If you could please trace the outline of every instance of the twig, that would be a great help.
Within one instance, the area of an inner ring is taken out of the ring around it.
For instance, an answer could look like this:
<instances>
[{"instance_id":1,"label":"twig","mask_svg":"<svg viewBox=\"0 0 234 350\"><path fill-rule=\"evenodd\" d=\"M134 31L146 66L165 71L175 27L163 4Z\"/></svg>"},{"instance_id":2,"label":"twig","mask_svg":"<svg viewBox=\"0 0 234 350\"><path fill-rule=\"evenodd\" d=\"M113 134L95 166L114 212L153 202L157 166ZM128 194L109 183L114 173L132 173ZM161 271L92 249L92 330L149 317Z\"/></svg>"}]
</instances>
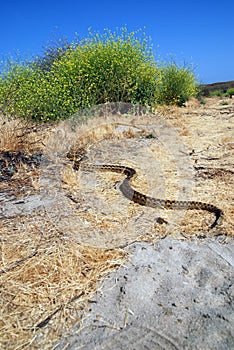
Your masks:
<instances>
[{"instance_id":1,"label":"twig","mask_svg":"<svg viewBox=\"0 0 234 350\"><path fill-rule=\"evenodd\" d=\"M38 254L38 249L35 250L35 251L28 256L24 258L17 261L10 266L4 268L0 270L0 274L2 274L8 272L13 269L19 266L24 262L30 259Z\"/></svg>"},{"instance_id":2,"label":"twig","mask_svg":"<svg viewBox=\"0 0 234 350\"><path fill-rule=\"evenodd\" d=\"M31 329L33 330L42 328L46 326L50 321L54 315L61 311L64 306L65 305L60 305L57 309L34 327ZM70 304L85 294L85 292L83 291L79 294L74 296L68 301L67 305Z\"/></svg>"}]
</instances>

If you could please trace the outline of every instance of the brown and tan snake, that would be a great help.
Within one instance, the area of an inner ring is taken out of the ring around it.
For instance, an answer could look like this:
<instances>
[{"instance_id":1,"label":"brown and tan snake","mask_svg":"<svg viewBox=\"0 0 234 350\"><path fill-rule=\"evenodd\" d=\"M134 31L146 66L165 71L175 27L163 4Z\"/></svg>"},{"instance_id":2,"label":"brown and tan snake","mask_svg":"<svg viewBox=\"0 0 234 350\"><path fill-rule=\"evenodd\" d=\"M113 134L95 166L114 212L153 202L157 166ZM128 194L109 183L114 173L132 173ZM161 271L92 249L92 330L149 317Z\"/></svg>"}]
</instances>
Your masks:
<instances>
[{"instance_id":1,"label":"brown and tan snake","mask_svg":"<svg viewBox=\"0 0 234 350\"><path fill-rule=\"evenodd\" d=\"M126 166L105 164L101 165L96 165L92 164L82 163L83 160L87 159L86 152L83 148L79 148L75 151L71 151L66 155L69 159L74 161L73 168L74 170L93 171L100 171L120 173L125 175L126 177L121 184L119 188L125 197L134 202L140 205L153 208L161 208L181 210L183 209L190 210L205 210L215 215L215 219L210 228L211 229L215 227L221 220L223 215L223 211L217 207L211 204L197 201L190 201L166 200L150 197L143 194L137 191L131 187L131 180L136 174L135 169Z\"/></svg>"}]
</instances>

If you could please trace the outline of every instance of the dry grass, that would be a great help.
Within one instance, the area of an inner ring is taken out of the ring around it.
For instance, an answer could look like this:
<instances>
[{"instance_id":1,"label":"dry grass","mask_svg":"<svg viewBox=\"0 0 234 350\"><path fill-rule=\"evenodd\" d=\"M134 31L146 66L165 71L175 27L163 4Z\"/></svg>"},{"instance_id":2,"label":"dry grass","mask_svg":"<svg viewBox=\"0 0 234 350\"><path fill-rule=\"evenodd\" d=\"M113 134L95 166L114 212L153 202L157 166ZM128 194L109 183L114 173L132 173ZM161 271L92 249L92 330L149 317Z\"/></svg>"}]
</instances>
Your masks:
<instances>
[{"instance_id":1,"label":"dry grass","mask_svg":"<svg viewBox=\"0 0 234 350\"><path fill-rule=\"evenodd\" d=\"M51 348L56 340L68 331L73 324L81 321L81 311L86 307L88 302L97 289L97 284L106 274L122 264L126 255L120 248L115 250L84 246L66 235L66 227L63 232L58 231L54 225L43 217L35 221L26 217L17 222L13 219L0 221L1 262L0 267L1 304L0 315L0 327L1 331L0 348L5 349L21 349L25 348L42 349ZM1 118L1 135L0 144L1 150L32 152L40 148L42 144L47 142L51 135L53 136L53 128L49 127L48 129L26 124L21 121L4 118ZM92 131L88 125L81 127L80 134L79 145L87 146L92 139L111 138L113 126L108 124L101 126L94 122ZM9 184L3 184L2 190L11 189L11 193L19 195L17 188L28 185L26 177L30 178L32 174L21 168L14 177L14 181ZM75 174L68 166L64 171L64 181L75 185ZM53 146L57 151L56 137ZM36 183L34 187L39 188L40 184Z\"/></svg>"},{"instance_id":2,"label":"dry grass","mask_svg":"<svg viewBox=\"0 0 234 350\"><path fill-rule=\"evenodd\" d=\"M125 254L120 250L108 250L82 246L74 241L65 239L63 233L58 233L48 224L48 232L46 237L33 223L22 224L22 230L14 230L14 225L11 231L7 222L1 222L1 254L2 260L0 273L1 285L0 315L1 337L1 349L18 349L29 347L34 349L51 348L55 340L66 332L75 322L80 322L81 310L85 307L97 288L97 282L106 274L121 264ZM7 230L3 229L8 226Z\"/></svg>"},{"instance_id":3,"label":"dry grass","mask_svg":"<svg viewBox=\"0 0 234 350\"><path fill-rule=\"evenodd\" d=\"M0 132L1 136L0 141L0 150L4 150L16 152L21 151L27 152L34 151L40 147L42 143L42 135L40 135L39 128L34 124L26 123L25 121L4 116L4 117L0 115Z\"/></svg>"},{"instance_id":4,"label":"dry grass","mask_svg":"<svg viewBox=\"0 0 234 350\"><path fill-rule=\"evenodd\" d=\"M52 349L57 340L71 330L72 325L81 321L82 314L96 290L99 282L109 272L121 265L126 260L126 252L116 247L130 243L137 239L152 241L167 234L166 224L158 225L151 222L152 212L146 209L145 221L141 221L143 210L138 205L130 203L127 207L117 191L108 185L120 179L118 174L98 174L98 186L90 194L70 164L63 168L62 180L65 191L69 191L77 202L71 203L71 216L55 223L48 213L40 212L30 216L23 216L0 221L1 262L0 269L0 285L1 295L0 323L1 331L0 348L5 349ZM153 161L162 163L162 171L165 176L168 197L172 198L178 184L170 179L176 175L176 165L172 163L169 154L165 156L165 149L153 143L139 159L138 151L142 149L138 142L147 135L147 126L157 121L155 116L142 118L132 117L109 116L105 118L95 118L78 127L74 133L66 122L54 127L36 129L17 121L1 119L1 137L0 150L24 150L28 152L45 146L44 153L56 160L56 152L63 158L67 151L68 143L60 140L69 140L69 144L89 149L91 155L101 154L105 159L114 162L119 158L124 164L135 167L139 175L134 182L135 188L145 193L158 184L145 180L152 173L146 169L145 157L150 149ZM233 163L233 145L229 126L231 119L213 115L218 102L213 100L203 107L193 101L185 108L159 108L160 115L165 115L191 153L191 159L198 168L195 179L194 199L213 203L221 207L225 213L224 221L214 234L233 235L234 230L232 198L233 176L229 164ZM207 232L207 222L211 215L198 212L188 212L175 230L180 239L193 236L199 226L199 233ZM107 203L107 210L112 205L116 212L107 215L104 211L96 211L94 199L98 196ZM27 175L27 169L22 169L14 179L21 181L23 172ZM137 148L129 150L129 138ZM103 248L98 247L98 240L106 243ZM34 189L39 191L40 185L39 179ZM118 211L117 203L122 200L122 206ZM84 225L77 225L77 217ZM82 201L81 193L83 193L86 202ZM88 237L89 244L83 244ZM168 211L169 222L172 214ZM69 224L74 226L70 232ZM121 143L124 148L118 148ZM10 184L7 189L12 189ZM127 208L123 213L122 208ZM204 222L200 221L205 216Z\"/></svg>"}]
</instances>

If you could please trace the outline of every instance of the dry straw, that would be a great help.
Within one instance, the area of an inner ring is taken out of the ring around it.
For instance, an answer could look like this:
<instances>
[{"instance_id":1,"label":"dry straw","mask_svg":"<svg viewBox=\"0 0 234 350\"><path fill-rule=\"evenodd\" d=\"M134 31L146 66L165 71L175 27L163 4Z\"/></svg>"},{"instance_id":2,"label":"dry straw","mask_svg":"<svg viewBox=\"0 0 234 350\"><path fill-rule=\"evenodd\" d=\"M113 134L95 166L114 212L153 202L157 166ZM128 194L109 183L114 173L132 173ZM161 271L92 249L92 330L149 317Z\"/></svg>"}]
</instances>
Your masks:
<instances>
[{"instance_id":1,"label":"dry straw","mask_svg":"<svg viewBox=\"0 0 234 350\"><path fill-rule=\"evenodd\" d=\"M64 335L71 325L80 321L80 313L97 289L97 282L106 274L123 263L124 253L120 250L108 250L82 246L75 241L64 239L61 233L56 232L48 225L49 236L44 237L38 228L32 224L25 225L25 233L22 229L16 232L4 229L8 223L3 221L1 229L1 251L2 261L0 273L1 289L0 309L1 349L19 349L29 346L34 349L50 348L58 337Z\"/></svg>"}]
</instances>

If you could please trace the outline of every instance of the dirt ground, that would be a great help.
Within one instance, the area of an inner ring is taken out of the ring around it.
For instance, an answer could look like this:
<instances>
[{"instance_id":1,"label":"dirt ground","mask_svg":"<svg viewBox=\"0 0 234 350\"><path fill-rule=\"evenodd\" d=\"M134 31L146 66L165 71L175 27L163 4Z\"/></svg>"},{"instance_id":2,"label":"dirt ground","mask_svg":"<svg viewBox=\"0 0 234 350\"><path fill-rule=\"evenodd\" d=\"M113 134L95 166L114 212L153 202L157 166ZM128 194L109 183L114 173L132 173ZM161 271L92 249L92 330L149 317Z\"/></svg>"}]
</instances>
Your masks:
<instances>
[{"instance_id":1,"label":"dirt ground","mask_svg":"<svg viewBox=\"0 0 234 350\"><path fill-rule=\"evenodd\" d=\"M233 165L233 137L234 99L207 98L204 104L195 100L189 101L185 107L161 107L153 111L132 110L129 106L119 105L108 111L105 105L90 112L92 118L86 123L77 123L77 116L68 121L47 127L33 127L25 137L21 125L15 128L20 134L15 142L7 143L7 133L14 128L12 121L1 124L2 139L1 150L17 151L23 145L16 142L24 136L24 152L40 154L40 165L22 162L10 179L0 182L1 289L1 309L0 316L2 349L40 348L93 349L164 349L198 349L203 344L203 349L231 349L234 342L233 289L233 203L234 174ZM136 169L137 175L132 181L132 186L140 192L156 198L207 202L219 207L224 213L222 222L212 230L208 229L214 220L213 214L202 210L181 211L147 208L131 202L120 193L119 186L124 178L122 174L94 172L74 171L71 163L65 156L72 145L86 148L89 163L126 165ZM12 141L16 132L11 137Z\"/></svg>"}]
</instances>

